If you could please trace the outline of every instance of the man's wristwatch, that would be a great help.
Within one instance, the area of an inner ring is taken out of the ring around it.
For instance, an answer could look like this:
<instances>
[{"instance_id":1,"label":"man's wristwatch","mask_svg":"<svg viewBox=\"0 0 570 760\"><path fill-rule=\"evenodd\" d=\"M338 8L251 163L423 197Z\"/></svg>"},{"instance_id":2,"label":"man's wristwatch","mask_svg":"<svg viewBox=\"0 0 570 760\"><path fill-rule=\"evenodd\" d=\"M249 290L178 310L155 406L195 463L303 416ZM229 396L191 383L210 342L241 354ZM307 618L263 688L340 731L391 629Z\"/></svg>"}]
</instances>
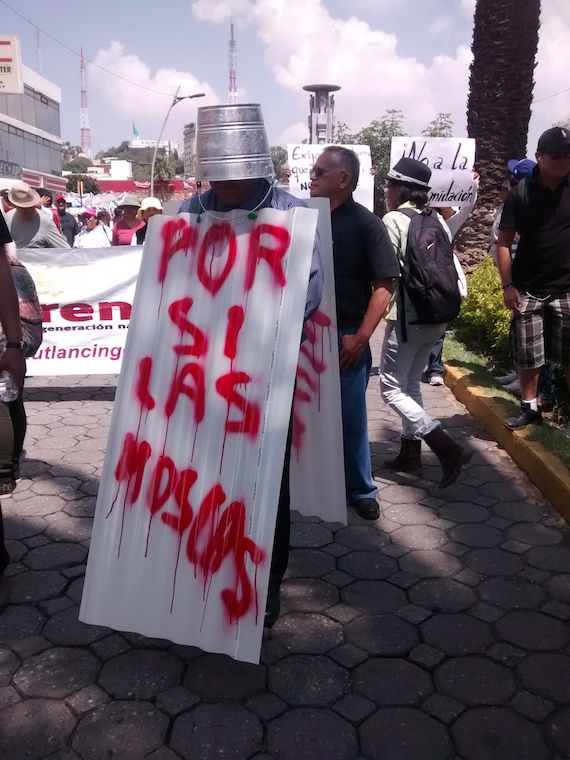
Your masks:
<instances>
[{"instance_id":1,"label":"man's wristwatch","mask_svg":"<svg viewBox=\"0 0 570 760\"><path fill-rule=\"evenodd\" d=\"M6 345L6 349L16 349L24 353L27 349L27 345L26 341L7 341L5 345Z\"/></svg>"},{"instance_id":2,"label":"man's wristwatch","mask_svg":"<svg viewBox=\"0 0 570 760\"><path fill-rule=\"evenodd\" d=\"M508 289L514 287L514 285L513 283L509 283L507 284L502 286L502 288L503 290Z\"/></svg>"}]
</instances>

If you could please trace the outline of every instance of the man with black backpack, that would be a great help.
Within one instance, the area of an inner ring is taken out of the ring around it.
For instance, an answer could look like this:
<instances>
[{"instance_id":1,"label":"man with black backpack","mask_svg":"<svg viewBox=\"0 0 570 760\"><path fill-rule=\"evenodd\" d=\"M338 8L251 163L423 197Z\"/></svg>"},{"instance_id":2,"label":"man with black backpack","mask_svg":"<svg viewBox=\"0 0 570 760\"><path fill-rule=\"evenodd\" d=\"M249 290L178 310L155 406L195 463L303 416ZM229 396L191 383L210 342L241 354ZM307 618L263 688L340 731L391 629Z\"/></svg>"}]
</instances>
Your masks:
<instances>
[{"instance_id":1,"label":"man with black backpack","mask_svg":"<svg viewBox=\"0 0 570 760\"><path fill-rule=\"evenodd\" d=\"M545 131L539 138L536 156L538 165L529 176L510 191L502 212L497 249L497 262L502 282L505 306L513 312L513 327L517 366L521 388L521 410L504 422L511 431L521 429L532 423L542 424L542 416L538 406L538 381L540 369L548 359L564 367L567 382L570 386L570 131L562 127L554 127ZM511 263L511 247L517 231L521 237Z\"/></svg>"},{"instance_id":2,"label":"man with black backpack","mask_svg":"<svg viewBox=\"0 0 570 760\"><path fill-rule=\"evenodd\" d=\"M459 314L461 298L453 255L451 231L434 210L427 208L431 170L421 162L410 158L401 158L389 172L386 196L389 212L382 218L397 253L401 270L401 276L389 310L380 364L380 387L383 400L401 416L403 428L400 451L396 457L384 462L388 468L412 473L421 471L421 441L425 441L439 459L444 473L439 488L447 487L457 479L462 466L468 462L473 454L455 442L423 408L421 389L422 372L435 341L439 338L447 322Z\"/></svg>"}]
</instances>

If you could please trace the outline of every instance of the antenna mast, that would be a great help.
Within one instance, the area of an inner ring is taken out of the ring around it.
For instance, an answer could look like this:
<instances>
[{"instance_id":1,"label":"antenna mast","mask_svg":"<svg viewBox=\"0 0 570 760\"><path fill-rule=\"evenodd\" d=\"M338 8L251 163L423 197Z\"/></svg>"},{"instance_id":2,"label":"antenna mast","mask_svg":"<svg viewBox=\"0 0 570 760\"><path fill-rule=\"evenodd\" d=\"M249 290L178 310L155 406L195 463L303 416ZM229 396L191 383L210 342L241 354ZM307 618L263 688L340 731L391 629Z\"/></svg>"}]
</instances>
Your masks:
<instances>
[{"instance_id":1,"label":"antenna mast","mask_svg":"<svg viewBox=\"0 0 570 760\"><path fill-rule=\"evenodd\" d=\"M89 123L86 83L85 62L81 48L80 70L81 78L81 102L80 117L80 141L83 154L88 158L92 158L91 147L91 133Z\"/></svg>"},{"instance_id":2,"label":"antenna mast","mask_svg":"<svg viewBox=\"0 0 570 760\"><path fill-rule=\"evenodd\" d=\"M36 27L35 38L36 67L37 72L42 75L42 61L41 56L40 35L40 31L39 27Z\"/></svg>"},{"instance_id":3,"label":"antenna mast","mask_svg":"<svg viewBox=\"0 0 570 760\"><path fill-rule=\"evenodd\" d=\"M236 45L234 37L234 29L233 18L231 21L231 33L229 45L229 87L228 100L229 104L236 104L237 102L236 65Z\"/></svg>"}]
</instances>

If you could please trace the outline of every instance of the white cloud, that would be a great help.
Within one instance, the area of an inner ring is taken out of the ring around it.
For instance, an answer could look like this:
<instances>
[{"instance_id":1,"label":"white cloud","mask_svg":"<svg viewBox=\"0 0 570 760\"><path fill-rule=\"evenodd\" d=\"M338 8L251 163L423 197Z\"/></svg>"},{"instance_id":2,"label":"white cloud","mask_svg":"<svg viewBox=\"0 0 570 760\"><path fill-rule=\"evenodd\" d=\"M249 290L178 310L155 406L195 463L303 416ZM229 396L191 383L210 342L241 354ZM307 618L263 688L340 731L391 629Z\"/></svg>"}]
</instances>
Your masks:
<instances>
[{"instance_id":1,"label":"white cloud","mask_svg":"<svg viewBox=\"0 0 570 760\"><path fill-rule=\"evenodd\" d=\"M169 105L176 90L180 85L180 96L203 92L205 97L180 103L172 111L164 136L180 143L183 124L196 119L196 107L218 103L219 99L211 85L189 73L166 68L159 69L153 74L149 66L136 55L127 53L121 43L113 41L108 48L99 50L94 60L96 64L116 73L128 81L119 80L91 63L88 67L89 88L97 91L97 96L105 105L115 120L129 122L134 119L142 139L156 139Z\"/></svg>"},{"instance_id":2,"label":"white cloud","mask_svg":"<svg viewBox=\"0 0 570 760\"><path fill-rule=\"evenodd\" d=\"M469 50L461 46L452 57L437 57L427 67L414 57L400 55L396 36L375 28L353 16L346 20L334 18L325 7L323 0L289 0L285 3L274 0L240 0L236 3L225 0L196 0L191 7L199 19L221 22L229 19L230 13L253 25L265 48L265 60L279 86L294 93L304 111L307 99L301 88L307 83L323 81L340 85L342 89L336 99L336 116L356 131L389 108L399 108L404 112L407 127L410 131L423 129L440 111L451 112L460 129L464 129L469 59Z\"/></svg>"},{"instance_id":3,"label":"white cloud","mask_svg":"<svg viewBox=\"0 0 570 760\"><path fill-rule=\"evenodd\" d=\"M438 18L429 26L428 31L431 34L435 36L446 34L452 30L454 23L453 18L448 14L444 14Z\"/></svg>"},{"instance_id":4,"label":"white cloud","mask_svg":"<svg viewBox=\"0 0 570 760\"><path fill-rule=\"evenodd\" d=\"M293 144L300 143L304 140L308 139L309 134L307 123L298 122L288 127L273 141L275 145L280 145L284 147L291 143Z\"/></svg>"}]
</instances>

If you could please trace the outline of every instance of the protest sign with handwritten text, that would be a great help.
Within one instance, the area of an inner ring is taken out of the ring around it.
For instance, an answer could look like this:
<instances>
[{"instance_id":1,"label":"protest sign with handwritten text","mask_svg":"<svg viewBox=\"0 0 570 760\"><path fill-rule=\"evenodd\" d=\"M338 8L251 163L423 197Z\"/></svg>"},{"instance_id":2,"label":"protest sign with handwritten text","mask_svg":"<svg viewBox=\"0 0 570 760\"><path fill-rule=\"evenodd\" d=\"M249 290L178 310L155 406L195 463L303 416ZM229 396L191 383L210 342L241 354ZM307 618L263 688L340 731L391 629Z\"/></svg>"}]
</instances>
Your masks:
<instances>
[{"instance_id":1,"label":"protest sign with handwritten text","mask_svg":"<svg viewBox=\"0 0 570 760\"><path fill-rule=\"evenodd\" d=\"M288 153L288 162L291 175L289 182L289 191L297 197L306 199L310 197L310 171L326 145L304 144L291 144L287 145ZM373 212L374 201L374 177L371 173L372 164L371 159L370 147L366 145L343 145L342 147L353 150L357 155L360 161L360 172L358 184L354 194L354 199Z\"/></svg>"},{"instance_id":2,"label":"protest sign with handwritten text","mask_svg":"<svg viewBox=\"0 0 570 760\"><path fill-rule=\"evenodd\" d=\"M476 190L472 174L475 158L475 140L471 138L440 138L399 136L392 138L390 166L392 167L403 157L413 158L422 162L431 169L431 190L429 196L430 206L447 207L468 206L472 205Z\"/></svg>"}]
</instances>

